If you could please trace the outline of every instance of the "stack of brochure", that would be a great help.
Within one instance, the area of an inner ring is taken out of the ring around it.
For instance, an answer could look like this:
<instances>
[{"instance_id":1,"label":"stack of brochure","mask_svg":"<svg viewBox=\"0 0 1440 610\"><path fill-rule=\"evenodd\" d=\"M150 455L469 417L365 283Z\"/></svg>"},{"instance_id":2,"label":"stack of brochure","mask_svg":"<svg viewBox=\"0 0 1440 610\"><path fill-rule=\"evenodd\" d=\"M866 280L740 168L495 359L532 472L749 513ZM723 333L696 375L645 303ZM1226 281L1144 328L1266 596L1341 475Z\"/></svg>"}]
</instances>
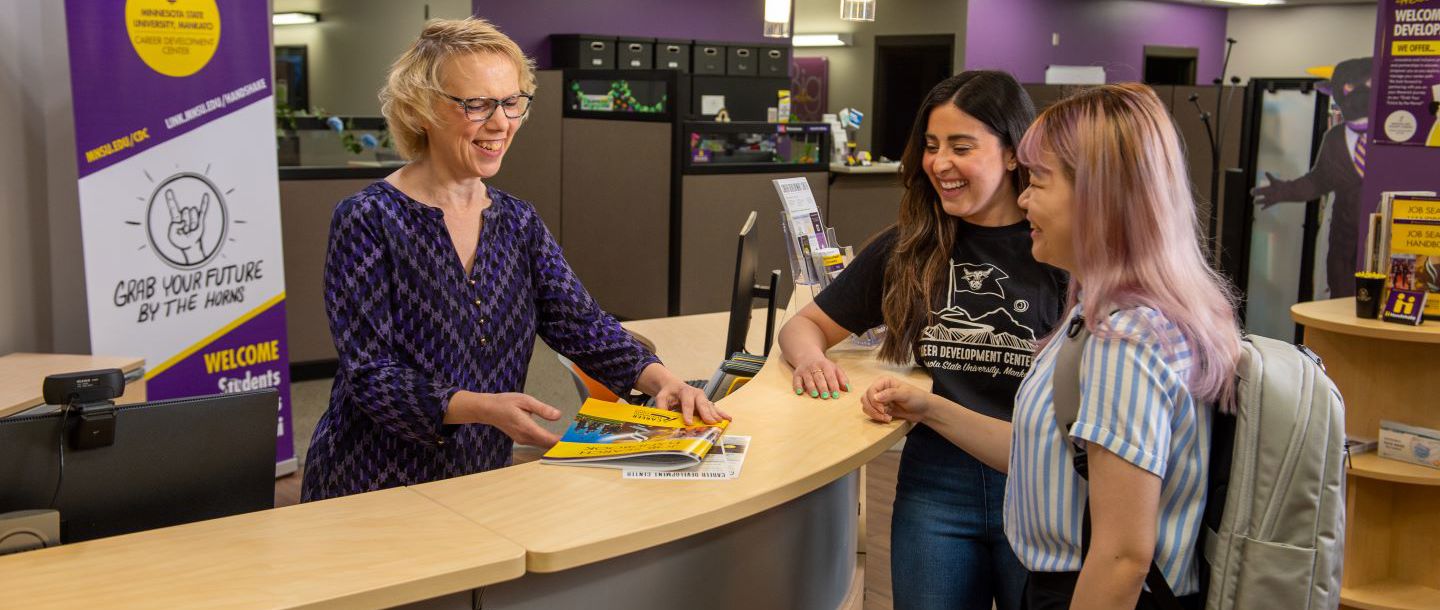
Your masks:
<instances>
[{"instance_id":1,"label":"stack of brochure","mask_svg":"<svg viewBox=\"0 0 1440 610\"><path fill-rule=\"evenodd\" d=\"M588 398L559 442L542 456L541 463L614 468L637 468L651 470L675 470L698 465L719 441L729 422L724 420L716 424L706 424L696 419L693 425L685 426L680 413L666 410L597 400Z\"/></svg>"}]
</instances>

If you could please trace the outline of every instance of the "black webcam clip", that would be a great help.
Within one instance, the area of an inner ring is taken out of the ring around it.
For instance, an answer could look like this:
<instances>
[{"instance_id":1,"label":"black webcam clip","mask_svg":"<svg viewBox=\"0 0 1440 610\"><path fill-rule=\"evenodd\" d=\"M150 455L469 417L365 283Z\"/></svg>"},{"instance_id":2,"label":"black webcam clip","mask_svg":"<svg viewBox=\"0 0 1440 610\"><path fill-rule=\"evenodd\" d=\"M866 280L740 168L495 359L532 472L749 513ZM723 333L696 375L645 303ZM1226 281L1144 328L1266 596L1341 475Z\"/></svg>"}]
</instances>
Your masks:
<instances>
[{"instance_id":1,"label":"black webcam clip","mask_svg":"<svg viewBox=\"0 0 1440 610\"><path fill-rule=\"evenodd\" d=\"M115 439L116 409L113 399L120 397L124 391L125 380L122 371L118 369L97 370L59 374L47 376L43 383L43 398L47 404L60 405L68 412L77 412L80 421L70 433L71 448L78 450L93 449L112 445Z\"/></svg>"}]
</instances>

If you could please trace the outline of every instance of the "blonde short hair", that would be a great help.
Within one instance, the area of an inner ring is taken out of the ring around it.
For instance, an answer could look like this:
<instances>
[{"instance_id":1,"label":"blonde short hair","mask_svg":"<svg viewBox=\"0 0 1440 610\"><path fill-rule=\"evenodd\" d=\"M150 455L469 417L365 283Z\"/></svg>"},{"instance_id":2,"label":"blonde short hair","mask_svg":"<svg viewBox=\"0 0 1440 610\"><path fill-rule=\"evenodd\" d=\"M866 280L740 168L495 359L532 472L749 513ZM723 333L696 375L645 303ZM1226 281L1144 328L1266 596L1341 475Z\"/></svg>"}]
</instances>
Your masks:
<instances>
[{"instance_id":1,"label":"blonde short hair","mask_svg":"<svg viewBox=\"0 0 1440 610\"><path fill-rule=\"evenodd\" d=\"M417 159L424 155L428 147L427 128L439 122L434 110L435 102L441 99L440 69L452 57L475 53L493 53L511 60L516 66L522 92L534 94L535 88L534 63L515 42L486 20L471 17L459 20L432 19L427 22L419 37L391 66L384 86L379 93L381 109L400 154L407 159Z\"/></svg>"}]
</instances>

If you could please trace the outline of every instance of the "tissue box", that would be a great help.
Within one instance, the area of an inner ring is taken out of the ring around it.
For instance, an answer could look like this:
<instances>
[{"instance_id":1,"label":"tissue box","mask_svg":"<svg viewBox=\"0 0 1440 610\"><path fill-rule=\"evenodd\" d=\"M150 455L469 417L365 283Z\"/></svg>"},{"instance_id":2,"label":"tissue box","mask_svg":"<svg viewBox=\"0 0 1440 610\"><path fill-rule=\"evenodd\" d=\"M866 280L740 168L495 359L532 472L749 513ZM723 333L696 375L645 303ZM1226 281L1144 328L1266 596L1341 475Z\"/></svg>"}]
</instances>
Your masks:
<instances>
[{"instance_id":1,"label":"tissue box","mask_svg":"<svg viewBox=\"0 0 1440 610\"><path fill-rule=\"evenodd\" d=\"M1382 419L1381 424L1379 444L1379 455L1384 458L1407 462L1440 470L1440 431L1397 423Z\"/></svg>"}]
</instances>

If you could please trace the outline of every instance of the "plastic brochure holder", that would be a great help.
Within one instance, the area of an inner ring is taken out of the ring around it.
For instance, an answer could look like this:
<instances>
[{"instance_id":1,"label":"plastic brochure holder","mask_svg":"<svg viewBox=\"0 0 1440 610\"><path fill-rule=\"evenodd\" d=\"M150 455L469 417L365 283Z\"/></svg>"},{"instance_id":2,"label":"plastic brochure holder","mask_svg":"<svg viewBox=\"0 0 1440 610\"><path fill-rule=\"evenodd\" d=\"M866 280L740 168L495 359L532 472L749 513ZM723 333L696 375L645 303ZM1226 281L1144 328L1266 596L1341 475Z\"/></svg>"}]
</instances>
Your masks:
<instances>
[{"instance_id":1,"label":"plastic brochure holder","mask_svg":"<svg viewBox=\"0 0 1440 610\"><path fill-rule=\"evenodd\" d=\"M797 286L806 286L819 284L818 275L814 268L813 259L811 255L815 246L811 243L807 235L797 236L792 226L792 220L788 212L782 209L780 213L780 222L787 249L790 267L791 276Z\"/></svg>"}]
</instances>

